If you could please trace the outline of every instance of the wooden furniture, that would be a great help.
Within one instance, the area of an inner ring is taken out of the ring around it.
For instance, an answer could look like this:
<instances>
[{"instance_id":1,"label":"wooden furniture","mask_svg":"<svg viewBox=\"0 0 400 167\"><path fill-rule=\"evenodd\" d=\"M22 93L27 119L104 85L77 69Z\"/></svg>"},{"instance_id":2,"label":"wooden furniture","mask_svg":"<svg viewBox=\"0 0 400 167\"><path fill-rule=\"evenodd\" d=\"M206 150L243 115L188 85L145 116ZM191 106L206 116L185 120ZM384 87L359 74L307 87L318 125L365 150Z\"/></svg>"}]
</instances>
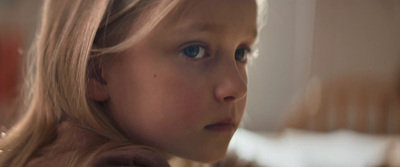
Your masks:
<instances>
[{"instance_id":1,"label":"wooden furniture","mask_svg":"<svg viewBox=\"0 0 400 167\"><path fill-rule=\"evenodd\" d=\"M290 128L322 132L330 132L341 129L346 129L384 138L390 138L394 136L399 136L400 132L400 83L397 78L391 78L364 76L346 76L348 77L332 78L328 79L322 78L314 78L309 82L308 86L297 95L289 107L288 115L284 118L280 127L281 130ZM400 166L400 141L397 139L392 141L387 152L387 162L385 166Z\"/></svg>"},{"instance_id":2,"label":"wooden furniture","mask_svg":"<svg viewBox=\"0 0 400 167\"><path fill-rule=\"evenodd\" d=\"M347 129L365 133L380 134L400 134L400 84L396 79L392 79L380 77L354 76L327 79L313 78L305 89L298 94L292 104L290 105L287 118L285 117L280 127L281 129L288 128L306 129L316 131L331 131L339 129Z\"/></svg>"}]
</instances>

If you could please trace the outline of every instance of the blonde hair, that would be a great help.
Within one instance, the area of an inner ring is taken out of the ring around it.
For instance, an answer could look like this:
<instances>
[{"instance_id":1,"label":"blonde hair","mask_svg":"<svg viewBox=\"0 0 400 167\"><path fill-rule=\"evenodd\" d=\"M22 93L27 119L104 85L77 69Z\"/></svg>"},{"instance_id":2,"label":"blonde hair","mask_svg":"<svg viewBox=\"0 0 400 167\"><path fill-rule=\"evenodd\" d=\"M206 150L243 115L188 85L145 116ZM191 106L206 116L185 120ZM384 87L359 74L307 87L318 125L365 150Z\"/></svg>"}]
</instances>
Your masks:
<instances>
[{"instance_id":1,"label":"blonde hair","mask_svg":"<svg viewBox=\"0 0 400 167\"><path fill-rule=\"evenodd\" d=\"M95 134L104 138L105 142L90 146L79 148L67 159L69 166L86 166L99 153L117 146L107 145L106 141L112 141L122 146L126 146L132 144L117 128L104 112L101 104L94 102L86 96L86 81L98 64L92 63L123 52L148 34L175 8L180 4L181 0L101 0L97 1L83 0L45 0L40 30L31 48L27 62L29 63L26 76L26 90L23 94L24 106L21 120L8 132L5 138L1 139L0 146L0 166L7 166L20 167L25 165L37 150L54 141L57 136L57 131L60 123L65 120L72 121Z\"/></svg>"},{"instance_id":2,"label":"blonde hair","mask_svg":"<svg viewBox=\"0 0 400 167\"><path fill-rule=\"evenodd\" d=\"M44 4L41 26L35 41L31 48L28 60L29 65L26 77L26 89L24 96L26 106L21 120L9 131L7 135L0 143L0 166L10 166L17 167L24 166L32 155L40 148L56 139L59 123L67 119L76 122L83 127L108 140L121 143L130 143L105 114L99 104L90 100L86 95L86 87L90 60L100 58L104 55L117 54L127 49L150 32L172 9L178 5L179 0L158 1L154 0L103 0L99 1L81 0L46 0ZM81 148L76 151L75 156L69 157L69 166L81 166L83 162L88 162L87 157L94 157L94 153L106 148L103 143L95 148ZM137 31L132 33L132 27Z\"/></svg>"}]
</instances>

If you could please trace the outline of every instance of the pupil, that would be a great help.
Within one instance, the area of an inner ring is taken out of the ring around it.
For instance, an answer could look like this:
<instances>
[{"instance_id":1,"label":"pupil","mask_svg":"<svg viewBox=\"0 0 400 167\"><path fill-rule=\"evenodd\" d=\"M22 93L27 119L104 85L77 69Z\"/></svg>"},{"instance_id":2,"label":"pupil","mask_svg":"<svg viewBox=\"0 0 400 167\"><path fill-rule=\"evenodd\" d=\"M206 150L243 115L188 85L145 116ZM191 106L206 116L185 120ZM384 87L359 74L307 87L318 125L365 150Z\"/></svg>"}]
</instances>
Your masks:
<instances>
[{"instance_id":1,"label":"pupil","mask_svg":"<svg viewBox=\"0 0 400 167\"><path fill-rule=\"evenodd\" d=\"M242 49L238 49L240 50L236 50L235 56L236 54L236 59L241 60L243 59L244 54L244 50Z\"/></svg>"},{"instance_id":2,"label":"pupil","mask_svg":"<svg viewBox=\"0 0 400 167\"><path fill-rule=\"evenodd\" d=\"M193 47L189 47L184 50L184 54L189 57L191 58L195 58L198 54L199 52L199 47L197 46L191 46Z\"/></svg>"}]
</instances>

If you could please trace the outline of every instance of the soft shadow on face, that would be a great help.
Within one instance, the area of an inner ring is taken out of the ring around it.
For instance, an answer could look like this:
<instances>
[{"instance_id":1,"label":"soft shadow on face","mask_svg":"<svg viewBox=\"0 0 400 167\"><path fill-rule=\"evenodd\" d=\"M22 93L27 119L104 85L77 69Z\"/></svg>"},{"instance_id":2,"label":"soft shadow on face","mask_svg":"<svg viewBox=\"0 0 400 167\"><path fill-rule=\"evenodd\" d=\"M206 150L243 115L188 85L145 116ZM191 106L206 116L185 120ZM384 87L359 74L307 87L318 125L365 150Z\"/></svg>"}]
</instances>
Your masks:
<instances>
[{"instance_id":1,"label":"soft shadow on face","mask_svg":"<svg viewBox=\"0 0 400 167\"><path fill-rule=\"evenodd\" d=\"M256 1L248 0L189 0L184 2L183 6L169 15L153 32L122 55L115 57L112 63L103 69L103 76L107 83L106 89L111 116L129 138L154 147L171 154L198 161L207 162L215 162L223 158L230 140L239 123L245 109L247 88L246 61L242 56L252 47L256 34Z\"/></svg>"}]
</instances>

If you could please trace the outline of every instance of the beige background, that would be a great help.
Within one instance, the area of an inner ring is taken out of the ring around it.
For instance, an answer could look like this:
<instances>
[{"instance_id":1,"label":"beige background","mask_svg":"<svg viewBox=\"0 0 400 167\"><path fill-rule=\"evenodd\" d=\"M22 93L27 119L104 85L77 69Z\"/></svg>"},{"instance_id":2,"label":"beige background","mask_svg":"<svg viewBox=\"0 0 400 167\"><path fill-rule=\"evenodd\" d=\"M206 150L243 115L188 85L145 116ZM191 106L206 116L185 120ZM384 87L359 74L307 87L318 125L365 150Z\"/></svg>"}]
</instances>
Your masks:
<instances>
[{"instance_id":1,"label":"beige background","mask_svg":"<svg viewBox=\"0 0 400 167\"><path fill-rule=\"evenodd\" d=\"M281 118L285 116L285 109L295 93L303 87L312 76L327 77L332 77L346 75L375 75L391 77L399 77L400 65L400 1L396 0L269 0L269 10L268 23L261 34L260 49L260 55L253 65L249 67L249 89L247 114L243 126L253 130L274 130Z\"/></svg>"}]
</instances>

